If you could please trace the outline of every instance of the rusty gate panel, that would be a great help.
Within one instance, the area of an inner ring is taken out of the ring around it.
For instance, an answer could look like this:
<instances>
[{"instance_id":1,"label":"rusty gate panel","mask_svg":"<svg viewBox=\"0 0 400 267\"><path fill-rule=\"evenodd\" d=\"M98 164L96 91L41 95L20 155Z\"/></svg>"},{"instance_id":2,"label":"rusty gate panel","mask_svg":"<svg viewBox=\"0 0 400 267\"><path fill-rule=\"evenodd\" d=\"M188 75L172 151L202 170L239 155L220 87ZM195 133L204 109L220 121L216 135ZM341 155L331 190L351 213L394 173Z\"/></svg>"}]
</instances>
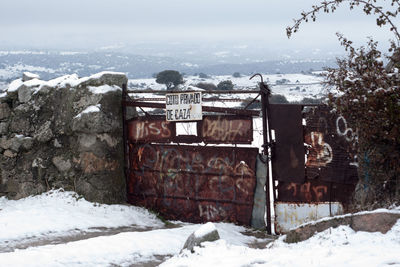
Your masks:
<instances>
[{"instance_id":1,"label":"rusty gate panel","mask_svg":"<svg viewBox=\"0 0 400 267\"><path fill-rule=\"evenodd\" d=\"M144 143L148 142L167 143L171 142L196 143L203 142L207 143L228 144L250 144L253 140L253 124L252 117L236 115L225 115L213 116L207 115L203 116L203 120L197 122L197 128L198 136L194 136L184 135L176 136L176 123L167 121L165 120L165 116L158 115L138 117L129 121L128 122L128 137L130 141L134 143L139 142Z\"/></svg>"},{"instance_id":2,"label":"rusty gate panel","mask_svg":"<svg viewBox=\"0 0 400 267\"><path fill-rule=\"evenodd\" d=\"M350 184L354 184L358 181L357 166L357 155L356 140L356 134L344 117L331 112L331 109L327 106L318 106L305 112L306 127L305 125L304 136L305 142L308 146L308 152L306 166L306 175L308 179L318 179L322 181Z\"/></svg>"},{"instance_id":3,"label":"rusty gate panel","mask_svg":"<svg viewBox=\"0 0 400 267\"><path fill-rule=\"evenodd\" d=\"M349 122L343 117L332 112L328 106L305 107L302 115L298 106L288 105L271 105L272 120L271 125L275 131L276 141L275 152L272 158L274 179L278 180L277 191L277 197L275 202L276 214L275 226L277 232L285 231L307 221L329 216L340 214L348 208L358 180L357 171L357 137ZM298 173L284 170L284 166L293 162L291 158L292 150L303 154L303 171ZM303 117L305 122L302 126Z\"/></svg>"},{"instance_id":4,"label":"rusty gate panel","mask_svg":"<svg viewBox=\"0 0 400 267\"><path fill-rule=\"evenodd\" d=\"M258 153L258 148L210 147L196 146L141 144L131 144L130 162L131 168L128 181L128 202L141 205L156 210L168 219L183 220L194 222L219 221L223 220L247 225L250 223L256 182L255 171L256 157Z\"/></svg>"},{"instance_id":5,"label":"rusty gate panel","mask_svg":"<svg viewBox=\"0 0 400 267\"><path fill-rule=\"evenodd\" d=\"M252 117L247 116L233 115L220 115L218 116L204 116L202 121L198 121L198 131L204 142L209 143L224 143L235 144L233 143L242 144L250 144L253 140L253 124Z\"/></svg>"},{"instance_id":6,"label":"rusty gate panel","mask_svg":"<svg viewBox=\"0 0 400 267\"><path fill-rule=\"evenodd\" d=\"M272 159L273 169L273 175L274 179L280 181L301 183L304 182L305 176L305 156L302 119L302 105L272 104L270 105L271 119L271 127L275 132L275 136L274 153Z\"/></svg>"},{"instance_id":7,"label":"rusty gate panel","mask_svg":"<svg viewBox=\"0 0 400 267\"><path fill-rule=\"evenodd\" d=\"M165 116L149 116L137 117L127 122L128 134L128 139L132 142L148 142L152 141L163 142L171 142L176 134L175 124L165 120Z\"/></svg>"},{"instance_id":8,"label":"rusty gate panel","mask_svg":"<svg viewBox=\"0 0 400 267\"><path fill-rule=\"evenodd\" d=\"M355 188L354 184L333 183L316 180L311 180L301 184L292 182L280 182L278 186L279 196L279 201L294 202L303 202L307 203L324 202L332 202L337 201L345 204L349 202L350 198Z\"/></svg>"}]
</instances>

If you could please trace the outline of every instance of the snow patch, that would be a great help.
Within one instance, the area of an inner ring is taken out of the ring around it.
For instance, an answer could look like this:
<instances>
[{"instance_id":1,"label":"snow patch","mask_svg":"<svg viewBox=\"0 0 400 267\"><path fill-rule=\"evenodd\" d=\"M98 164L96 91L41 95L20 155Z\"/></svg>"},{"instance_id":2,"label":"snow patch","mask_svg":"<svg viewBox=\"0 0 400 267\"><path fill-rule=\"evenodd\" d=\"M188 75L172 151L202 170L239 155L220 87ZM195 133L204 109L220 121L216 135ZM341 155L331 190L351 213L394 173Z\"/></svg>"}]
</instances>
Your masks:
<instances>
[{"instance_id":1,"label":"snow patch","mask_svg":"<svg viewBox=\"0 0 400 267\"><path fill-rule=\"evenodd\" d=\"M23 84L21 77L20 79L15 80L11 82L6 90L8 92L13 92L17 91L19 87Z\"/></svg>"},{"instance_id":2,"label":"snow patch","mask_svg":"<svg viewBox=\"0 0 400 267\"><path fill-rule=\"evenodd\" d=\"M93 203L87 201L73 192L65 192L61 190L53 190L43 194L18 200L9 200L4 197L0 197L0 239L0 243L21 238L45 236L52 233L62 233L79 230L94 231L92 227L117 227L133 225L144 228L147 227L162 227L164 224L153 215L146 210L138 207L123 205L109 205Z\"/></svg>"},{"instance_id":3,"label":"snow patch","mask_svg":"<svg viewBox=\"0 0 400 267\"><path fill-rule=\"evenodd\" d=\"M215 225L211 222L207 222L206 224L202 225L199 229L194 232L194 236L197 238L203 237L204 236L216 230L216 229Z\"/></svg>"},{"instance_id":4,"label":"snow patch","mask_svg":"<svg viewBox=\"0 0 400 267\"><path fill-rule=\"evenodd\" d=\"M29 72L24 72L23 75L25 75L25 76L30 78L33 79L39 79L40 77L39 75Z\"/></svg>"},{"instance_id":5,"label":"snow patch","mask_svg":"<svg viewBox=\"0 0 400 267\"><path fill-rule=\"evenodd\" d=\"M80 113L73 118L80 118L82 115L83 114L87 113L100 112L101 104L96 104L98 105L93 105L89 106Z\"/></svg>"},{"instance_id":6,"label":"snow patch","mask_svg":"<svg viewBox=\"0 0 400 267\"><path fill-rule=\"evenodd\" d=\"M94 94L104 94L108 92L113 91L121 90L122 89L118 86L114 85L113 86L107 85L104 85L100 86L96 86L98 87L90 86L88 87L89 91Z\"/></svg>"}]
</instances>

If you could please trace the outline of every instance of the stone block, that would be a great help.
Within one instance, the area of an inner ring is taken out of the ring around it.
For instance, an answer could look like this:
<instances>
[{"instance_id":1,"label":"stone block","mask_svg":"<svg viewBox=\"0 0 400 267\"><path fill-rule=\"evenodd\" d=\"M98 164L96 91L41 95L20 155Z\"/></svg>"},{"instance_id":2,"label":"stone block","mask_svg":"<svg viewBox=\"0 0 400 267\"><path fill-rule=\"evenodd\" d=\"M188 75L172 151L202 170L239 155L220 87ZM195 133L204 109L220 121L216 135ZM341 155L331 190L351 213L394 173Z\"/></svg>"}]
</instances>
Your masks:
<instances>
[{"instance_id":1,"label":"stone block","mask_svg":"<svg viewBox=\"0 0 400 267\"><path fill-rule=\"evenodd\" d=\"M0 103L0 120L1 120L5 119L9 117L11 113L11 111L7 103Z\"/></svg>"},{"instance_id":2,"label":"stone block","mask_svg":"<svg viewBox=\"0 0 400 267\"><path fill-rule=\"evenodd\" d=\"M64 159L64 158L60 156L57 156L52 158L52 162L60 172L65 172L70 170L72 166L72 165L69 159Z\"/></svg>"},{"instance_id":3,"label":"stone block","mask_svg":"<svg viewBox=\"0 0 400 267\"><path fill-rule=\"evenodd\" d=\"M30 101L33 93L32 88L24 85L22 85L18 90L18 101L22 103L25 103Z\"/></svg>"},{"instance_id":4,"label":"stone block","mask_svg":"<svg viewBox=\"0 0 400 267\"><path fill-rule=\"evenodd\" d=\"M5 138L7 137L2 137L0 140L0 147L4 149L5 149L5 150L10 148L12 144L12 140L10 139Z\"/></svg>"},{"instance_id":5,"label":"stone block","mask_svg":"<svg viewBox=\"0 0 400 267\"><path fill-rule=\"evenodd\" d=\"M50 141L53 137L53 133L50 127L52 122L48 121L43 125L39 128L39 130L35 133L34 137L37 141L42 142L46 142Z\"/></svg>"},{"instance_id":6,"label":"stone block","mask_svg":"<svg viewBox=\"0 0 400 267\"><path fill-rule=\"evenodd\" d=\"M196 231L191 234L186 241L182 249L182 250L187 249L191 251L192 252L194 252L194 248L195 246L199 246L204 242L212 242L217 240L220 239L219 233L218 232L213 223L209 222L202 226Z\"/></svg>"},{"instance_id":7,"label":"stone block","mask_svg":"<svg viewBox=\"0 0 400 267\"><path fill-rule=\"evenodd\" d=\"M7 122L1 122L0 125L0 135L4 135L8 133L9 127L9 122L5 121Z\"/></svg>"},{"instance_id":8,"label":"stone block","mask_svg":"<svg viewBox=\"0 0 400 267\"><path fill-rule=\"evenodd\" d=\"M17 153L12 152L11 150L5 150L3 153L4 156L9 158L13 158L17 156Z\"/></svg>"}]
</instances>

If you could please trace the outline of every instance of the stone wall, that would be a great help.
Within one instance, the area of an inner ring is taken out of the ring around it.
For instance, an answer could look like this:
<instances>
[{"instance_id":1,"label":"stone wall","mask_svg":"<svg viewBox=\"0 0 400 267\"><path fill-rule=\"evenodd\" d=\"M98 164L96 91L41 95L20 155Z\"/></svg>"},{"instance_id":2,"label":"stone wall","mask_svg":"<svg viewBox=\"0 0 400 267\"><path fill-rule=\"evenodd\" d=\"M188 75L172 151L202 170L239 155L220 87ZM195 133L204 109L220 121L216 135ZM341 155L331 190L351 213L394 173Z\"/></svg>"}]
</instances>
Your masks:
<instances>
[{"instance_id":1,"label":"stone wall","mask_svg":"<svg viewBox=\"0 0 400 267\"><path fill-rule=\"evenodd\" d=\"M24 74L23 78L12 82L6 92L0 95L0 165L1 169L0 184L0 196L6 196L12 199L18 199L29 195L41 193L52 188L62 188L75 191L84 196L87 200L105 203L114 203L123 202L126 196L125 181L123 170L123 152L121 102L121 85L127 83L127 77L121 73L103 72L86 78L80 78L75 75L64 76L50 81L42 81L37 77L28 73Z\"/></svg>"}]
</instances>

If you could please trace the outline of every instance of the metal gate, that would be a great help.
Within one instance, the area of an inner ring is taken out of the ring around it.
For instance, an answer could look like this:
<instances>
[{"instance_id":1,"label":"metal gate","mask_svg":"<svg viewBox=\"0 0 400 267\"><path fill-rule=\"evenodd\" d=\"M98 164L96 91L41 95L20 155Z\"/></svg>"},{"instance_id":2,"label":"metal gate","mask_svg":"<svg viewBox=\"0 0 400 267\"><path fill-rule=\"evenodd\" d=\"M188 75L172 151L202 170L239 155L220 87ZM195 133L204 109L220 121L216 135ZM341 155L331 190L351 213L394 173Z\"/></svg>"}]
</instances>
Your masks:
<instances>
[{"instance_id":1,"label":"metal gate","mask_svg":"<svg viewBox=\"0 0 400 267\"><path fill-rule=\"evenodd\" d=\"M158 212L167 219L180 220L191 222L224 221L250 225L252 216L256 183L256 160L260 147L267 161L263 163L266 167L265 202L267 232L271 234L272 216L274 211L276 232L283 232L306 221L342 212L349 203L357 181L356 134L344 117L333 114L327 106L317 105L269 104L270 88L261 81L259 90L225 91L203 91L204 95L225 95L225 97L203 97L203 101L244 101L233 99L232 94L258 94L243 109L203 105L204 116L202 120L193 122L194 133L180 135L177 122L165 121L165 97L157 97L167 91L129 91L123 86L123 116L128 203L140 205ZM253 140L253 118L262 118L262 144L258 147L249 147ZM258 110L247 110L249 106L257 101L261 102ZM136 107L143 112L130 116L129 107ZM130 98L128 93L144 94L140 97ZM274 210L271 210L270 200L274 201ZM261 95L261 101L257 100Z\"/></svg>"},{"instance_id":2,"label":"metal gate","mask_svg":"<svg viewBox=\"0 0 400 267\"><path fill-rule=\"evenodd\" d=\"M129 203L146 207L160 213L165 219L180 220L191 222L225 221L249 225L251 220L256 179L256 159L259 152L258 148L248 146L253 140L253 117L260 116L260 111L210 106L203 106L204 115L202 120L191 122L195 129L193 133L180 135L177 130L180 123L167 121L164 115L156 115L153 111L162 111L165 107L165 97L154 97L154 94L166 94L166 91L128 91L124 86L123 91L123 105L124 127L126 150L127 197ZM129 113L127 109L132 106L142 110L141 116L137 114L131 118L127 117ZM205 91L202 95L240 93L237 91ZM129 97L129 93L144 94L153 94L151 97L141 97L133 98ZM204 102L220 99L215 97L203 97ZM245 91L244 93L258 93L258 91ZM233 99L226 99L223 101L236 101Z\"/></svg>"},{"instance_id":3,"label":"metal gate","mask_svg":"<svg viewBox=\"0 0 400 267\"><path fill-rule=\"evenodd\" d=\"M272 159L273 176L276 186L275 211L276 217L275 224L277 232L285 232L290 229L305 222L337 214L343 213L350 202L358 179L357 170L356 134L344 117L331 112L330 107L322 105L314 106L290 105L271 105L271 127L275 132L274 152Z\"/></svg>"}]
</instances>

